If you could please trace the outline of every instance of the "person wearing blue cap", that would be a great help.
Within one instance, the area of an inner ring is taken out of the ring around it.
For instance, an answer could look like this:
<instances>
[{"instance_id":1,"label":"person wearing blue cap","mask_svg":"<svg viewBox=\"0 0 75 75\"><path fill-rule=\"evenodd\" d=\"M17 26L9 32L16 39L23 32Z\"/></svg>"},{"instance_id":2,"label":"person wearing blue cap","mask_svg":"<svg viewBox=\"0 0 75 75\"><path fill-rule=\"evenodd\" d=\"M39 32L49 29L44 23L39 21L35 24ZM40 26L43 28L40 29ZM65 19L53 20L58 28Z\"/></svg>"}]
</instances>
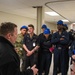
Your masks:
<instances>
[{"instance_id":1,"label":"person wearing blue cap","mask_svg":"<svg viewBox=\"0 0 75 75\"><path fill-rule=\"evenodd\" d=\"M39 51L35 50L37 51L34 51L37 44L37 38L38 38L36 34L34 32L34 25L33 24L29 24L28 27L28 34L25 35L23 41L23 47L26 55L25 62L25 71L28 67L32 67L35 63L37 66L37 52Z\"/></svg>"},{"instance_id":2,"label":"person wearing blue cap","mask_svg":"<svg viewBox=\"0 0 75 75\"><path fill-rule=\"evenodd\" d=\"M47 29L47 25L45 24L43 24L41 28L42 29L42 33L39 34L38 38L43 35L44 30Z\"/></svg>"},{"instance_id":3,"label":"person wearing blue cap","mask_svg":"<svg viewBox=\"0 0 75 75\"><path fill-rule=\"evenodd\" d=\"M42 74L44 70L45 74L46 75L50 74L49 73L49 69L51 64L52 54L49 50L49 49L52 45L51 42L51 38L50 29L46 28L43 33L43 34L39 36L38 41L38 46L40 47L39 52L38 59L39 59L41 60L37 62L40 62L38 63L39 75L43 75ZM39 55L40 55L40 56L39 57Z\"/></svg>"},{"instance_id":4,"label":"person wearing blue cap","mask_svg":"<svg viewBox=\"0 0 75 75\"><path fill-rule=\"evenodd\" d=\"M60 19L57 23L57 25L63 25L63 21L61 20Z\"/></svg>"},{"instance_id":5,"label":"person wearing blue cap","mask_svg":"<svg viewBox=\"0 0 75 75\"><path fill-rule=\"evenodd\" d=\"M69 34L69 42L66 46L66 58L67 56L66 61L66 65L67 71L68 73L69 65L69 53L68 55L69 51L69 46L71 46L72 41L71 37L72 37L69 33L70 32L67 32L68 28L67 24L63 24L63 30L68 33Z\"/></svg>"},{"instance_id":6,"label":"person wearing blue cap","mask_svg":"<svg viewBox=\"0 0 75 75\"><path fill-rule=\"evenodd\" d=\"M37 43L36 46L30 51L34 54L36 51L37 49L40 54L39 53L38 55L38 59L40 59L40 61L38 61L37 69L38 68L39 69L39 73L37 74L42 75L43 71L45 71L45 75L48 75L49 73L49 69L51 64L52 54L49 49L52 47L51 40L51 38L50 29L46 28L42 34L42 36L41 34L37 40ZM32 57L31 61L34 62L33 60L35 59L33 58ZM32 45L29 45L29 43L27 43L31 48ZM31 57L30 55L28 58ZM34 45L36 44L32 44ZM28 38L29 38L29 37L28 36ZM29 41L29 40L28 39L28 41ZM39 48L40 48L40 49L39 50ZM28 50L28 49L27 48L27 50ZM39 56L40 55L40 58ZM29 64L29 63L28 62L28 64Z\"/></svg>"},{"instance_id":7,"label":"person wearing blue cap","mask_svg":"<svg viewBox=\"0 0 75 75\"><path fill-rule=\"evenodd\" d=\"M24 26L21 27L20 30L24 29L28 30L28 27L24 25Z\"/></svg>"},{"instance_id":8,"label":"person wearing blue cap","mask_svg":"<svg viewBox=\"0 0 75 75\"><path fill-rule=\"evenodd\" d=\"M47 30L47 25L45 24L44 23L41 27L42 31L43 32L38 35L38 39L42 38L40 37L43 36L43 33L46 28ZM39 48L38 51L38 64L40 63L40 59L41 53L40 55L41 48ZM37 67L39 68L39 64Z\"/></svg>"},{"instance_id":9,"label":"person wearing blue cap","mask_svg":"<svg viewBox=\"0 0 75 75\"><path fill-rule=\"evenodd\" d=\"M63 24L63 28L65 31L69 29L68 28L67 24Z\"/></svg>"},{"instance_id":10,"label":"person wearing blue cap","mask_svg":"<svg viewBox=\"0 0 75 75\"><path fill-rule=\"evenodd\" d=\"M75 31L72 29L70 29L69 33L68 31L70 38L71 42L70 46L72 43L75 39Z\"/></svg>"},{"instance_id":11,"label":"person wearing blue cap","mask_svg":"<svg viewBox=\"0 0 75 75\"><path fill-rule=\"evenodd\" d=\"M54 52L54 62L53 75L57 75L58 74L58 70L60 66L60 71L62 75L67 75L67 66L66 68L67 63L65 62L67 62L66 58L67 60L66 54L67 50L66 52L66 45L68 44L69 40L69 34L65 31L63 29L63 21L61 20L60 19L57 23L57 29L59 30L52 35L51 43L55 45Z\"/></svg>"},{"instance_id":12,"label":"person wearing blue cap","mask_svg":"<svg viewBox=\"0 0 75 75\"><path fill-rule=\"evenodd\" d=\"M45 32L43 31L47 28L46 24L43 24L41 28L43 32Z\"/></svg>"},{"instance_id":13,"label":"person wearing blue cap","mask_svg":"<svg viewBox=\"0 0 75 75\"><path fill-rule=\"evenodd\" d=\"M46 28L43 33L44 34L50 34L50 30L47 28Z\"/></svg>"},{"instance_id":14,"label":"person wearing blue cap","mask_svg":"<svg viewBox=\"0 0 75 75\"><path fill-rule=\"evenodd\" d=\"M20 69L23 70L24 68L23 67L25 62L24 58L25 60L25 53L22 46L24 44L22 44L24 37L24 36L27 32L28 30L27 26L23 25L20 29L20 32L22 33L18 34L15 44L16 50L19 56L21 61L20 64Z\"/></svg>"}]
</instances>

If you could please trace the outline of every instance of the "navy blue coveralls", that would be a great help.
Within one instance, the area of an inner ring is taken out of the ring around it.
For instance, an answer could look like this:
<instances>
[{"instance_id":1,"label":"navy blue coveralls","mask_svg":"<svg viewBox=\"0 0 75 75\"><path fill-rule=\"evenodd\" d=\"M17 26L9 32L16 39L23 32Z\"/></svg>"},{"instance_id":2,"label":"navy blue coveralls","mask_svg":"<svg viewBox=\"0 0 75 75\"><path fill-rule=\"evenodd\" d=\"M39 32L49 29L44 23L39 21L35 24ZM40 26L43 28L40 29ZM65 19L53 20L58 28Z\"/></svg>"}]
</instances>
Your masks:
<instances>
[{"instance_id":1,"label":"navy blue coveralls","mask_svg":"<svg viewBox=\"0 0 75 75\"><path fill-rule=\"evenodd\" d=\"M24 37L23 44L25 44L29 51L30 49L31 51L37 44L37 39L38 37L35 33L32 37L32 39L29 34L26 34ZM31 67L35 64L37 64L37 51L36 51L30 56L26 56L25 61L25 69L28 69L26 68L30 66ZM34 45L35 42L35 46Z\"/></svg>"},{"instance_id":2,"label":"navy blue coveralls","mask_svg":"<svg viewBox=\"0 0 75 75\"><path fill-rule=\"evenodd\" d=\"M68 32L69 34L69 40L70 38L69 42L69 46L71 46L72 42L74 41L74 37L72 32Z\"/></svg>"},{"instance_id":3,"label":"navy blue coveralls","mask_svg":"<svg viewBox=\"0 0 75 75\"><path fill-rule=\"evenodd\" d=\"M74 38L71 32L68 32L69 36L69 42L66 46L66 53L67 57L66 62L67 60L66 64L67 62L67 71L68 73L69 65L69 48L74 40Z\"/></svg>"},{"instance_id":4,"label":"navy blue coveralls","mask_svg":"<svg viewBox=\"0 0 75 75\"><path fill-rule=\"evenodd\" d=\"M75 59L72 59L72 54L73 55L75 55L74 51L75 53L75 40L74 40L71 46L69 51L69 55L71 58L71 63L72 65L72 60L75 62Z\"/></svg>"},{"instance_id":5,"label":"navy blue coveralls","mask_svg":"<svg viewBox=\"0 0 75 75\"><path fill-rule=\"evenodd\" d=\"M67 43L68 45L69 39L69 34L65 31L63 31L60 35L59 32L57 32L53 34L51 42L55 45L54 54L54 64L53 75L57 75L57 70L60 64L60 67L62 75L67 75L67 63L65 62L67 62L66 58L67 60L66 47ZM60 40L60 38L64 38L64 40Z\"/></svg>"},{"instance_id":6,"label":"navy blue coveralls","mask_svg":"<svg viewBox=\"0 0 75 75\"><path fill-rule=\"evenodd\" d=\"M42 75L44 69L45 72L45 75L48 75L50 66L51 64L52 54L49 50L50 47L52 46L51 41L51 36L50 34L47 40L45 36L43 35L45 34L41 34L38 38L38 44L40 47L38 55L39 55L38 58L39 60L40 58L40 62L38 59L39 64L38 62L39 70L39 75Z\"/></svg>"}]
</instances>

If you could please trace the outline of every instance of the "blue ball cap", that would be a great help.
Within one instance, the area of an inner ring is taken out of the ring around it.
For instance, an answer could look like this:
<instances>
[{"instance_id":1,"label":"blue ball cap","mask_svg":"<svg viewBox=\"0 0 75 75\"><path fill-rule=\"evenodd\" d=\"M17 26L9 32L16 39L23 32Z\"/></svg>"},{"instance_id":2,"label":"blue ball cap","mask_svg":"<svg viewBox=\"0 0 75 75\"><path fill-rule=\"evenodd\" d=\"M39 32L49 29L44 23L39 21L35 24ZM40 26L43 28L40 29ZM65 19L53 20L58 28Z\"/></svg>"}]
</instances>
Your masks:
<instances>
[{"instance_id":1,"label":"blue ball cap","mask_svg":"<svg viewBox=\"0 0 75 75\"><path fill-rule=\"evenodd\" d=\"M23 29L27 29L28 31L28 27L24 25L24 26L21 27L20 30Z\"/></svg>"},{"instance_id":2,"label":"blue ball cap","mask_svg":"<svg viewBox=\"0 0 75 75\"><path fill-rule=\"evenodd\" d=\"M63 24L63 26L65 26L68 30L68 28L67 24Z\"/></svg>"},{"instance_id":3,"label":"blue ball cap","mask_svg":"<svg viewBox=\"0 0 75 75\"><path fill-rule=\"evenodd\" d=\"M57 25L63 25L63 21L61 20L60 19L57 23Z\"/></svg>"},{"instance_id":4,"label":"blue ball cap","mask_svg":"<svg viewBox=\"0 0 75 75\"><path fill-rule=\"evenodd\" d=\"M46 28L43 33L44 34L50 34L50 29Z\"/></svg>"},{"instance_id":5,"label":"blue ball cap","mask_svg":"<svg viewBox=\"0 0 75 75\"><path fill-rule=\"evenodd\" d=\"M68 27L67 24L63 24L63 26Z\"/></svg>"},{"instance_id":6,"label":"blue ball cap","mask_svg":"<svg viewBox=\"0 0 75 75\"><path fill-rule=\"evenodd\" d=\"M41 28L45 28L46 30L47 27L44 23Z\"/></svg>"}]
</instances>

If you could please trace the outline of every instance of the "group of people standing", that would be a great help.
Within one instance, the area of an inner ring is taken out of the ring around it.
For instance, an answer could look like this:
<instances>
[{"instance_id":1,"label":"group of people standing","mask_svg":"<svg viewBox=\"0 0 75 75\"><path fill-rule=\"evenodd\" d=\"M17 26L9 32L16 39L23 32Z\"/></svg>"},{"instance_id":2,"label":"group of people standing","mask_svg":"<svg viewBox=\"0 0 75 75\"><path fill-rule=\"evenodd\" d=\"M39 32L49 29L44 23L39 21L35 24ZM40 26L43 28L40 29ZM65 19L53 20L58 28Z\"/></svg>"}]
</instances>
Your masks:
<instances>
[{"instance_id":1,"label":"group of people standing","mask_svg":"<svg viewBox=\"0 0 75 75\"><path fill-rule=\"evenodd\" d=\"M69 56L70 56L72 60L71 65L72 63L71 69L72 73L70 74L74 75L75 74L74 67L73 69L75 62L75 42L73 42L74 40L74 38L71 32L67 32L68 27L66 23L65 25L62 20L59 20L57 23L57 30L58 28L57 32L56 32L52 34L51 34L50 30L44 23L41 28L43 32L38 35L37 36L34 32L35 27L34 29L34 25L30 24L27 26L29 27L25 26L25 25L20 28L21 33L19 35L18 33L17 39L15 39L16 42L13 42L15 47L15 51L19 56L20 62L20 66L21 73L18 72L19 74L20 75L22 75L21 72L22 73L27 70L27 68L31 68L29 70L31 70L32 70L35 75L37 74L37 70L38 71L38 75L42 75L43 72L45 74L43 75L48 75L49 73L50 68L52 59L52 53L54 54L53 63L53 75L57 75L59 73L63 74L61 75L66 75L68 74L69 62ZM31 73L30 72L30 71L29 72L30 74L28 74L28 73L28 71L26 75L34 75L33 74ZM8 40L12 42L13 40L11 40L8 36ZM2 33L3 35L3 30L2 32L1 28L0 26L1 35ZM13 57L15 54L12 51L13 55L12 53ZM16 60L15 58L17 57L15 56L14 59ZM13 74L16 75L19 75L18 74ZM1 39L0 44L2 41ZM12 70L11 68L9 71ZM0 51L2 49L1 47ZM12 39L14 38L13 36ZM0 61L2 60L1 58ZM17 62L19 63L18 60ZM2 35L1 36L2 39ZM13 65L12 67L14 67ZM0 71L1 73L1 69ZM9 26L9 23L8 24ZM16 33L15 34L16 36ZM11 60L11 57L10 58ZM19 65L18 66L19 68Z\"/></svg>"},{"instance_id":2,"label":"group of people standing","mask_svg":"<svg viewBox=\"0 0 75 75\"><path fill-rule=\"evenodd\" d=\"M29 27L23 26L22 26L20 30L21 30L21 33L19 34L18 35L15 45L17 53L19 54L20 58L23 62L21 68L22 71L25 70L30 66L31 68L35 63L36 65L36 66L39 70L39 75L42 75L43 71L43 67L44 68L45 74L48 75L49 71L49 69L51 62L52 54L49 50L49 48L53 45L51 43L51 39L50 28L49 30L45 24L41 27L43 31L43 33L41 33L38 37L34 32L34 27L31 23L30 25L27 26Z\"/></svg>"},{"instance_id":3,"label":"group of people standing","mask_svg":"<svg viewBox=\"0 0 75 75\"><path fill-rule=\"evenodd\" d=\"M45 24L41 27L43 32L37 36L34 32L34 26L31 24L27 26L29 27L23 26L21 28L21 33L18 35L22 35L18 37L16 43L16 48L18 44L19 44L23 45L21 46L22 47L18 46L23 49L23 53L22 50L18 49L19 51L17 52L22 51L19 53L19 57L21 54L25 56L22 57L21 55L23 61L21 69L27 69L30 65L30 67L34 65L35 64L36 64L39 71L39 73L37 74L42 75L43 71L45 74L46 75L50 74L49 73L51 63L52 57L52 53L54 53L54 60L53 75L57 75L58 73L62 73L62 75L67 75L68 70L69 66L69 56L70 52L69 48L71 45L74 39L73 34L72 36L71 32L67 32L68 27L67 24L63 24L63 21L59 20L57 23L57 27L58 31L52 34L50 33L50 29L48 28L47 27ZM23 37L25 38L21 38L21 36ZM22 32L23 31L24 29L24 32Z\"/></svg>"}]
</instances>

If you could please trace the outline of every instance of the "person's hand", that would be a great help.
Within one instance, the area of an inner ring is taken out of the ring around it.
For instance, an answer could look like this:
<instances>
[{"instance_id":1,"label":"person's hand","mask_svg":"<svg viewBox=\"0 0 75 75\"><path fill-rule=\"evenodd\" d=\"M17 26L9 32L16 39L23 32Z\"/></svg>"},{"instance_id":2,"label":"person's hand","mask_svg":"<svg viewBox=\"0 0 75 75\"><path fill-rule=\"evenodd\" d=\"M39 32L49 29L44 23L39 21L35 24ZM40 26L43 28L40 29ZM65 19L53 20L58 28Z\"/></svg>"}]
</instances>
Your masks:
<instances>
[{"instance_id":1,"label":"person's hand","mask_svg":"<svg viewBox=\"0 0 75 75\"><path fill-rule=\"evenodd\" d=\"M29 56L30 56L34 53L32 51L28 51L26 55Z\"/></svg>"},{"instance_id":2,"label":"person's hand","mask_svg":"<svg viewBox=\"0 0 75 75\"><path fill-rule=\"evenodd\" d=\"M64 38L60 38L60 40L64 40Z\"/></svg>"},{"instance_id":3,"label":"person's hand","mask_svg":"<svg viewBox=\"0 0 75 75\"><path fill-rule=\"evenodd\" d=\"M75 59L75 55L72 55L72 58Z\"/></svg>"},{"instance_id":4,"label":"person's hand","mask_svg":"<svg viewBox=\"0 0 75 75\"><path fill-rule=\"evenodd\" d=\"M36 65L32 66L31 68L33 71L34 75L36 75L38 72L38 68L37 70Z\"/></svg>"},{"instance_id":5,"label":"person's hand","mask_svg":"<svg viewBox=\"0 0 75 75\"><path fill-rule=\"evenodd\" d=\"M54 50L54 47L52 47L49 49L52 54Z\"/></svg>"}]
</instances>

